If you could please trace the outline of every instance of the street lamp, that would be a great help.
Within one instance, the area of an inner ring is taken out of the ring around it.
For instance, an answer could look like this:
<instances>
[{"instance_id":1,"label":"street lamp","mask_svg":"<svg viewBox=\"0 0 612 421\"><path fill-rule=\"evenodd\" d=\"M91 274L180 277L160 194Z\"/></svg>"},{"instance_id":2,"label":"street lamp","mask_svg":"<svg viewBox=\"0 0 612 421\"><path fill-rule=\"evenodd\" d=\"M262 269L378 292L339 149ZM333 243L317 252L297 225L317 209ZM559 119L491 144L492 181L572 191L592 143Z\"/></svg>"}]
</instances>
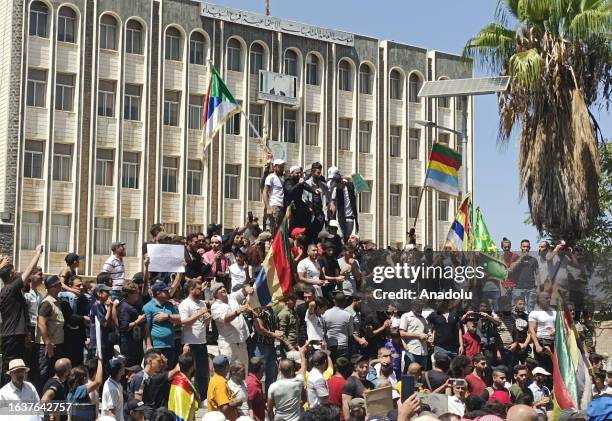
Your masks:
<instances>
[{"instance_id":1,"label":"street lamp","mask_svg":"<svg viewBox=\"0 0 612 421\"><path fill-rule=\"evenodd\" d=\"M443 126L439 125L432 121L426 120L412 120L417 124L429 128L435 129L439 129L450 132L459 136L461 140L462 146L462 163L461 172L463 177L462 184L462 194L464 197L467 193L467 160L463 156L467 150L467 137L466 133L462 132Z\"/></svg>"}]
</instances>

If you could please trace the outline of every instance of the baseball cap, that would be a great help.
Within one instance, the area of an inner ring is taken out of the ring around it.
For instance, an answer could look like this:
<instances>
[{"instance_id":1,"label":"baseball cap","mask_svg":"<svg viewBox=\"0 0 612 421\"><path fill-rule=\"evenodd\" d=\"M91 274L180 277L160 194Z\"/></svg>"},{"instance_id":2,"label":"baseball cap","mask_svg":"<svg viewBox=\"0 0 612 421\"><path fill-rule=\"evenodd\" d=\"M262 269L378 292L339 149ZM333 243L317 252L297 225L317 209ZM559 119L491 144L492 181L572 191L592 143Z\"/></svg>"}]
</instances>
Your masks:
<instances>
[{"instance_id":1,"label":"baseball cap","mask_svg":"<svg viewBox=\"0 0 612 421\"><path fill-rule=\"evenodd\" d=\"M158 281L154 283L155 284L151 287L151 291L155 293L156 292L166 291L166 292L170 291L170 287L165 283L162 281Z\"/></svg>"},{"instance_id":2,"label":"baseball cap","mask_svg":"<svg viewBox=\"0 0 612 421\"><path fill-rule=\"evenodd\" d=\"M219 290L226 287L221 283L216 283L215 285L211 287L211 295L214 297Z\"/></svg>"},{"instance_id":3,"label":"baseball cap","mask_svg":"<svg viewBox=\"0 0 612 421\"><path fill-rule=\"evenodd\" d=\"M272 235L270 232L266 231L263 232L258 235L257 240L257 241L262 242L268 241L272 239Z\"/></svg>"},{"instance_id":4,"label":"baseball cap","mask_svg":"<svg viewBox=\"0 0 612 421\"><path fill-rule=\"evenodd\" d=\"M213 368L216 370L225 368L228 363L229 365L229 361L228 358L224 355L218 355L213 358Z\"/></svg>"},{"instance_id":5,"label":"baseball cap","mask_svg":"<svg viewBox=\"0 0 612 421\"><path fill-rule=\"evenodd\" d=\"M284 160L280 158L276 158L278 159L274 159L273 164L274 165L283 165L285 164L285 160Z\"/></svg>"},{"instance_id":6,"label":"baseball cap","mask_svg":"<svg viewBox=\"0 0 612 421\"><path fill-rule=\"evenodd\" d=\"M436 352L433 357L434 361L439 363L440 362L450 362L450 358L448 355L448 354L441 352Z\"/></svg>"},{"instance_id":7,"label":"baseball cap","mask_svg":"<svg viewBox=\"0 0 612 421\"><path fill-rule=\"evenodd\" d=\"M99 284L95 286L94 292L96 295L101 291L105 291L110 293L111 289L110 287L104 284Z\"/></svg>"},{"instance_id":8,"label":"baseball cap","mask_svg":"<svg viewBox=\"0 0 612 421\"><path fill-rule=\"evenodd\" d=\"M303 233L307 230L306 229L302 227L296 227L292 229L291 233L291 237L293 237L294 238Z\"/></svg>"},{"instance_id":9,"label":"baseball cap","mask_svg":"<svg viewBox=\"0 0 612 421\"><path fill-rule=\"evenodd\" d=\"M51 275L45 279L44 284L47 289L60 283L60 280L58 276L56 275Z\"/></svg>"},{"instance_id":10,"label":"baseball cap","mask_svg":"<svg viewBox=\"0 0 612 421\"><path fill-rule=\"evenodd\" d=\"M145 404L141 401L134 399L132 399L127 402L126 407L127 411L144 411Z\"/></svg>"},{"instance_id":11,"label":"baseball cap","mask_svg":"<svg viewBox=\"0 0 612 421\"><path fill-rule=\"evenodd\" d=\"M540 374L544 375L549 376L552 374L550 373L543 368L541 367L536 367L536 368L532 370L532 375Z\"/></svg>"},{"instance_id":12,"label":"baseball cap","mask_svg":"<svg viewBox=\"0 0 612 421\"><path fill-rule=\"evenodd\" d=\"M125 361L125 358L121 356L117 356L119 357L113 357L109 362L109 367L112 369L118 368L124 365Z\"/></svg>"},{"instance_id":13,"label":"baseball cap","mask_svg":"<svg viewBox=\"0 0 612 421\"><path fill-rule=\"evenodd\" d=\"M65 259L64 259L67 265L71 265L81 260L84 260L84 257L79 255L75 253L68 253L65 257Z\"/></svg>"},{"instance_id":14,"label":"baseball cap","mask_svg":"<svg viewBox=\"0 0 612 421\"><path fill-rule=\"evenodd\" d=\"M342 181L342 175L339 173L337 173L333 175L332 180L336 182Z\"/></svg>"},{"instance_id":15,"label":"baseball cap","mask_svg":"<svg viewBox=\"0 0 612 421\"><path fill-rule=\"evenodd\" d=\"M334 166L330 166L327 171L328 177L330 179L336 174L340 171L339 170L338 167Z\"/></svg>"},{"instance_id":16,"label":"baseball cap","mask_svg":"<svg viewBox=\"0 0 612 421\"><path fill-rule=\"evenodd\" d=\"M318 239L329 239L334 237L330 234L330 233L325 230L322 230L318 235Z\"/></svg>"},{"instance_id":17,"label":"baseball cap","mask_svg":"<svg viewBox=\"0 0 612 421\"><path fill-rule=\"evenodd\" d=\"M134 366L127 367L126 370L129 373L137 373L143 370L143 367L139 365L132 365Z\"/></svg>"},{"instance_id":18,"label":"baseball cap","mask_svg":"<svg viewBox=\"0 0 612 421\"><path fill-rule=\"evenodd\" d=\"M144 273L142 272L138 272L133 275L132 280L137 284L145 283L144 282Z\"/></svg>"},{"instance_id":19,"label":"baseball cap","mask_svg":"<svg viewBox=\"0 0 612 421\"><path fill-rule=\"evenodd\" d=\"M118 242L113 242L111 245L111 251L116 251L116 249L120 246L124 246L125 244L125 242L117 241Z\"/></svg>"}]
</instances>

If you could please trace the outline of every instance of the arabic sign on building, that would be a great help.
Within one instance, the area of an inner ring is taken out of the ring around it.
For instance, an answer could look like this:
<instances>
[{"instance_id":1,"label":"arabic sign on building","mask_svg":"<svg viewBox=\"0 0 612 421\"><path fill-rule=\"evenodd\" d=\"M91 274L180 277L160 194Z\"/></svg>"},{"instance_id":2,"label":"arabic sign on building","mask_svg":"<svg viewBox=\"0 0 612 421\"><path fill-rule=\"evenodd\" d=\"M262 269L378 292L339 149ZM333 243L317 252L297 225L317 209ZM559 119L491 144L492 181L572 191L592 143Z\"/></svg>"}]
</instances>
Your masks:
<instances>
[{"instance_id":1,"label":"arabic sign on building","mask_svg":"<svg viewBox=\"0 0 612 421\"><path fill-rule=\"evenodd\" d=\"M354 35L346 32L323 28L296 22L284 20L272 17L211 4L204 1L202 3L201 15L215 19L236 23L289 34L299 36L350 46L354 46Z\"/></svg>"}]
</instances>

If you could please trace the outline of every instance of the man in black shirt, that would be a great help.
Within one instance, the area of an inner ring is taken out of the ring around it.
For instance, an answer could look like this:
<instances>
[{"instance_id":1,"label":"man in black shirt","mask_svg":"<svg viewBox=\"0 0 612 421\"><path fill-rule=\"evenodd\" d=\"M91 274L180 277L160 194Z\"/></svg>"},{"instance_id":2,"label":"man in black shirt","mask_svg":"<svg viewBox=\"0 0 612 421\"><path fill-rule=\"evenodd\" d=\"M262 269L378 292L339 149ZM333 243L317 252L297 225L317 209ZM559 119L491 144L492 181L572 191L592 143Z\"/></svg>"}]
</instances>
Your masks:
<instances>
[{"instance_id":1,"label":"man in black shirt","mask_svg":"<svg viewBox=\"0 0 612 421\"><path fill-rule=\"evenodd\" d=\"M71 372L72 365L69 359L65 358L60 358L54 364L55 375L47 380L42 390L41 401L65 401L67 397L66 383ZM67 415L60 415L59 420L64 421L68 419ZM56 415L55 420L59 419Z\"/></svg>"},{"instance_id":2,"label":"man in black shirt","mask_svg":"<svg viewBox=\"0 0 612 421\"><path fill-rule=\"evenodd\" d=\"M463 353L463 345L460 318L456 311L448 309L448 300L443 300L438 303L436 312L432 312L427 318L427 320L431 326L434 333L434 340L435 352L439 352L446 353L451 359Z\"/></svg>"},{"instance_id":3,"label":"man in black shirt","mask_svg":"<svg viewBox=\"0 0 612 421\"><path fill-rule=\"evenodd\" d=\"M139 294L137 286L132 281L126 281L122 288L122 293L124 298L119 304L117 308L120 337L120 346L121 354L126 357L125 365L128 367L141 364L143 356L143 340L148 331L146 324L146 317L142 311L142 306L138 309Z\"/></svg>"},{"instance_id":4,"label":"man in black shirt","mask_svg":"<svg viewBox=\"0 0 612 421\"><path fill-rule=\"evenodd\" d=\"M324 228L328 206L330 199L330 193L327 185L321 175L322 169L322 165L318 162L314 162L311 167L310 178L305 182L313 188L317 188L321 191L318 193L305 192L305 197L307 197L307 203L312 211L312 221L307 225L306 230L307 244L316 244L319 232Z\"/></svg>"},{"instance_id":5,"label":"man in black shirt","mask_svg":"<svg viewBox=\"0 0 612 421\"><path fill-rule=\"evenodd\" d=\"M520 297L525 299L527 311L533 310L535 303L536 289L539 283L539 267L538 260L529 254L530 248L530 244L529 240L521 240L521 253L519 258L510 266L509 271L513 280L515 280L516 285L512 290L512 297L513 301Z\"/></svg>"},{"instance_id":6,"label":"man in black shirt","mask_svg":"<svg viewBox=\"0 0 612 421\"><path fill-rule=\"evenodd\" d=\"M434 365L432 370L423 373L422 378L424 387L435 393L444 393L444 386L449 378L447 373L450 367L451 360L446 353L437 352L433 354Z\"/></svg>"},{"instance_id":7,"label":"man in black shirt","mask_svg":"<svg viewBox=\"0 0 612 421\"><path fill-rule=\"evenodd\" d=\"M206 275L210 270L210 265L203 263L202 256L205 251L198 234L192 233L187 236L187 244L185 252L185 260L187 264L185 268L185 274L186 278L195 278Z\"/></svg>"},{"instance_id":8,"label":"man in black shirt","mask_svg":"<svg viewBox=\"0 0 612 421\"><path fill-rule=\"evenodd\" d=\"M350 416L349 403L353 398L363 398L365 390L371 390L375 389L375 385L366 378L369 371L369 361L367 357L360 355L356 355L351 358L354 369L353 374L348 377L342 391L342 409L346 420Z\"/></svg>"},{"instance_id":9,"label":"man in black shirt","mask_svg":"<svg viewBox=\"0 0 612 421\"><path fill-rule=\"evenodd\" d=\"M323 295L327 300L332 301L333 299L333 292L337 290L341 290L342 282L345 276L341 276L341 270L336 256L335 255L335 246L330 242L325 242L324 244L325 254L319 258L318 262L321 267L321 270L325 280L330 282L321 287Z\"/></svg>"},{"instance_id":10,"label":"man in black shirt","mask_svg":"<svg viewBox=\"0 0 612 421\"><path fill-rule=\"evenodd\" d=\"M308 310L309 303L314 300L315 292L313 287L309 285L305 285L303 288L303 298L304 302L296 306L297 322L298 339L298 343L300 347L304 345L307 340L307 333L305 320L306 314Z\"/></svg>"},{"instance_id":11,"label":"man in black shirt","mask_svg":"<svg viewBox=\"0 0 612 421\"><path fill-rule=\"evenodd\" d=\"M284 195L284 200L285 210L292 202L294 205L292 227L306 227L310 221L311 217L310 209L303 200L304 190L313 194L320 194L321 190L317 187L313 187L305 182L302 176L302 168L298 166L292 166L290 169L290 174L283 183Z\"/></svg>"},{"instance_id":12,"label":"man in black shirt","mask_svg":"<svg viewBox=\"0 0 612 421\"><path fill-rule=\"evenodd\" d=\"M167 406L170 389L170 385L172 380L180 370L178 364L169 371L166 368L166 359L162 353L152 350L145 353L145 367L143 371L134 376L133 383L133 387L137 389L134 394L135 398L145 403L145 419L150 420L156 408Z\"/></svg>"},{"instance_id":13,"label":"man in black shirt","mask_svg":"<svg viewBox=\"0 0 612 421\"><path fill-rule=\"evenodd\" d=\"M11 360L25 357L25 342L28 331L28 309L26 301L23 294L24 283L29 281L30 275L37 264L43 251L43 246L39 245L36 249L36 252L25 271L20 275L16 273L9 257L0 260L0 279L4 283L4 287L0 291L0 314L2 321L0 324L0 334L2 338L2 373L6 373L8 369L8 364ZM0 381L2 386L10 381L10 377L3 375Z\"/></svg>"}]
</instances>

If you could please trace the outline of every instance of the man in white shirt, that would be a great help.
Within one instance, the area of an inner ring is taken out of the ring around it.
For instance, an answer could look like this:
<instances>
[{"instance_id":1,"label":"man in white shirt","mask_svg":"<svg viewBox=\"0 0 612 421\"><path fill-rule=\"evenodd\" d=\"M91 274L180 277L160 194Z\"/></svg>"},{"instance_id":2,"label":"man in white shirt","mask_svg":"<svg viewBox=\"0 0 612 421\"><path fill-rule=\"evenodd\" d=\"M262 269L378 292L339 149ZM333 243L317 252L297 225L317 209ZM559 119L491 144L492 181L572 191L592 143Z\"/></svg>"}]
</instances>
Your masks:
<instances>
[{"instance_id":1,"label":"man in white shirt","mask_svg":"<svg viewBox=\"0 0 612 421\"><path fill-rule=\"evenodd\" d=\"M231 288L233 291L235 287L239 285L241 288L244 284L248 284L250 281L250 277L247 269L248 265L245 261L245 256L243 252L239 250L235 254L235 262L229 266L228 270L231 278Z\"/></svg>"},{"instance_id":2,"label":"man in white shirt","mask_svg":"<svg viewBox=\"0 0 612 421\"><path fill-rule=\"evenodd\" d=\"M299 364L307 358L305 356L306 346L300 349L299 363L297 363L289 359L282 359L279 364L279 369L282 376L270 386L268 393L267 405L268 419L276 421L298 421L302 410L302 393L304 390L304 372L306 364ZM296 363L300 366L299 371L296 376Z\"/></svg>"},{"instance_id":3,"label":"man in white shirt","mask_svg":"<svg viewBox=\"0 0 612 421\"><path fill-rule=\"evenodd\" d=\"M197 278L187 282L189 296L180 303L178 308L181 321L182 330L181 337L184 352L190 351L195 359L195 373L196 383L200 396L206 396L208 388L209 376L208 351L207 347L206 336L207 327L212 317L207 307L206 303L202 299L202 282Z\"/></svg>"},{"instance_id":4,"label":"man in white shirt","mask_svg":"<svg viewBox=\"0 0 612 421\"><path fill-rule=\"evenodd\" d=\"M29 370L22 359L14 359L9 362L7 374L12 380L0 389L0 401L10 401L19 402L30 401L39 402L39 396L34 386L30 382L26 381L27 374ZM37 415L25 415L21 416L15 415L0 415L0 420L5 421L40 421L41 417Z\"/></svg>"},{"instance_id":5,"label":"man in white shirt","mask_svg":"<svg viewBox=\"0 0 612 421\"><path fill-rule=\"evenodd\" d=\"M121 384L122 377L124 376L125 370L123 360L122 358L112 358L109 363L110 371L110 375L104 384L103 389L101 407L101 415L113 417L118 421L124 421L124 416L123 415L124 411L123 388Z\"/></svg>"},{"instance_id":6,"label":"man in white shirt","mask_svg":"<svg viewBox=\"0 0 612 421\"><path fill-rule=\"evenodd\" d=\"M113 254L106 260L103 266L102 271L110 274L112 279L112 288L111 295L114 299L121 300L121 292L125 277L125 269L123 261L123 257L125 256L125 243L120 241L111 244L111 250Z\"/></svg>"},{"instance_id":7,"label":"man in white shirt","mask_svg":"<svg viewBox=\"0 0 612 421\"><path fill-rule=\"evenodd\" d=\"M308 374L307 385L307 395L309 407L313 408L319 405L326 404L329 398L329 390L323 374L326 370L328 366L328 357L326 353L318 349L312 356L313 363L313 367Z\"/></svg>"},{"instance_id":8,"label":"man in white shirt","mask_svg":"<svg viewBox=\"0 0 612 421\"><path fill-rule=\"evenodd\" d=\"M270 230L273 236L274 236L281 224L284 213L284 181L285 161L281 159L275 159L273 162L273 172L266 177L263 193L263 200L266 212L270 219Z\"/></svg>"},{"instance_id":9,"label":"man in white shirt","mask_svg":"<svg viewBox=\"0 0 612 421\"><path fill-rule=\"evenodd\" d=\"M420 300L413 300L411 308L413 310L402 315L400 319L400 335L407 343L409 357L413 362L417 362L424 368L428 367L428 341L430 337L428 324L422 313L425 304Z\"/></svg>"},{"instance_id":10,"label":"man in white shirt","mask_svg":"<svg viewBox=\"0 0 612 421\"><path fill-rule=\"evenodd\" d=\"M218 333L218 345L220 354L225 356L232 362L236 360L243 361L248 361L248 354L246 346L246 340L249 335L249 330L245 320L241 315L249 308L246 304L248 295L253 294L253 287L246 286L238 291L228 294L226 288L221 284L217 283L211 289L211 293L215 300L211 307L211 313L217 327Z\"/></svg>"},{"instance_id":11,"label":"man in white shirt","mask_svg":"<svg viewBox=\"0 0 612 421\"><path fill-rule=\"evenodd\" d=\"M323 296L322 289L321 287L327 284L328 282L320 279L321 268L319 263L317 260L317 248L315 244L309 245L307 250L308 258L301 260L297 266L299 281L314 287L316 296L321 297Z\"/></svg>"}]
</instances>

